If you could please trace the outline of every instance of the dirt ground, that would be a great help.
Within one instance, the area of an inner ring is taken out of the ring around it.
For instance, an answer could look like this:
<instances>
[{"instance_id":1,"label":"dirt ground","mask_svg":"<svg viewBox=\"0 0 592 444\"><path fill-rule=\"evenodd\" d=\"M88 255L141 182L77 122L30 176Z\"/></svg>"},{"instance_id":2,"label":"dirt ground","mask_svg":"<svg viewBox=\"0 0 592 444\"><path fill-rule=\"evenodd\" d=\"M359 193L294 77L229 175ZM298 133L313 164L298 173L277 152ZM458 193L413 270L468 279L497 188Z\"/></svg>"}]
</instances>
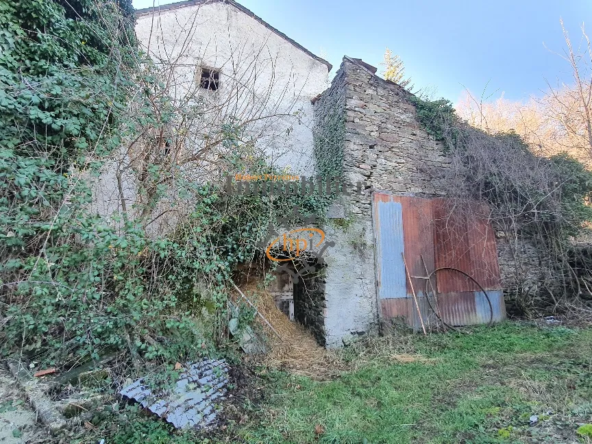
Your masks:
<instances>
[{"instance_id":1,"label":"dirt ground","mask_svg":"<svg viewBox=\"0 0 592 444\"><path fill-rule=\"evenodd\" d=\"M46 443L50 441L50 436L37 422L36 414L32 410L20 393L15 381L6 369L0 367L0 444L18 444L25 443L29 444L38 443Z\"/></svg>"}]
</instances>

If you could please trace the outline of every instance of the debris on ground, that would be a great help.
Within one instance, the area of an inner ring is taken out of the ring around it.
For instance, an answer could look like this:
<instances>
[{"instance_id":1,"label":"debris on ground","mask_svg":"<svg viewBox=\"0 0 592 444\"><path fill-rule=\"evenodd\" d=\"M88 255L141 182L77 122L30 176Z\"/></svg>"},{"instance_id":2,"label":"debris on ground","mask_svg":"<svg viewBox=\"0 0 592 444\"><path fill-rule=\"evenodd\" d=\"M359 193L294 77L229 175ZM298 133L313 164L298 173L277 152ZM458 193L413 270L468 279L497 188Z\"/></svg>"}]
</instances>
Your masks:
<instances>
[{"instance_id":1,"label":"debris on ground","mask_svg":"<svg viewBox=\"0 0 592 444\"><path fill-rule=\"evenodd\" d=\"M56 373L56 368L50 368L42 370L36 372L33 376L36 377L40 377Z\"/></svg>"},{"instance_id":2,"label":"debris on ground","mask_svg":"<svg viewBox=\"0 0 592 444\"><path fill-rule=\"evenodd\" d=\"M544 318L545 323L548 325L559 325L563 322L553 316L548 316Z\"/></svg>"},{"instance_id":3,"label":"debris on ground","mask_svg":"<svg viewBox=\"0 0 592 444\"><path fill-rule=\"evenodd\" d=\"M261 322L262 329L269 330L268 341L269 351L263 358L264 364L274 368L288 371L294 374L310 377L314 379L329 379L334 377L342 370L343 364L334 352L320 346L310 332L303 326L290 320L276 305L272 295L266 291L258 289L254 283L243 286L242 290L253 302L259 312L271 325L280 338L263 322Z\"/></svg>"},{"instance_id":4,"label":"debris on ground","mask_svg":"<svg viewBox=\"0 0 592 444\"><path fill-rule=\"evenodd\" d=\"M224 398L229 380L228 375L229 367L224 360L205 359L199 362L183 366L184 370L172 389L162 389L160 393L156 393L156 389L150 388L146 378L142 378L123 388L119 394L136 401L152 412L180 429L189 428L203 429L213 425L217 421L218 412L216 404Z\"/></svg>"},{"instance_id":5,"label":"debris on ground","mask_svg":"<svg viewBox=\"0 0 592 444\"><path fill-rule=\"evenodd\" d=\"M7 365L12 375L16 380L28 402L34 409L37 416L50 431L56 432L64 428L67 424L66 420L47 395L48 385L38 378L34 378L29 369L22 361L15 359L8 359Z\"/></svg>"}]
</instances>

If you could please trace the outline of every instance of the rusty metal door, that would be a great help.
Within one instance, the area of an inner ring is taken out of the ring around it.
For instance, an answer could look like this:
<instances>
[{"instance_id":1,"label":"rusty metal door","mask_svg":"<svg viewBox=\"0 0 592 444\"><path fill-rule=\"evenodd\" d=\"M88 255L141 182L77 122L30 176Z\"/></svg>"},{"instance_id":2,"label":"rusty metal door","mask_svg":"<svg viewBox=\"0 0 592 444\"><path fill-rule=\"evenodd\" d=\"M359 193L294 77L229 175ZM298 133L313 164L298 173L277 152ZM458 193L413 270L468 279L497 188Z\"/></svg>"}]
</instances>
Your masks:
<instances>
[{"instance_id":1,"label":"rusty metal door","mask_svg":"<svg viewBox=\"0 0 592 444\"><path fill-rule=\"evenodd\" d=\"M505 319L505 309L500 281L495 236L486 216L486 207L472 203L465 207L454 205L448 199L429 199L405 196L396 196L386 193L373 193L373 216L376 250L376 284L382 318L387 319L401 317L416 330L420 327L420 319L413 301L411 284L416 293L423 323L428 324L435 321L434 314L428 303L428 289L427 280L421 278L439 267L451 267L459 269L474 277L486 290L487 297L473 282L455 271L440 271L432 281L439 291L437 309L444 321L452 325L465 325ZM410 279L406 276L403 254L408 268Z\"/></svg>"}]
</instances>

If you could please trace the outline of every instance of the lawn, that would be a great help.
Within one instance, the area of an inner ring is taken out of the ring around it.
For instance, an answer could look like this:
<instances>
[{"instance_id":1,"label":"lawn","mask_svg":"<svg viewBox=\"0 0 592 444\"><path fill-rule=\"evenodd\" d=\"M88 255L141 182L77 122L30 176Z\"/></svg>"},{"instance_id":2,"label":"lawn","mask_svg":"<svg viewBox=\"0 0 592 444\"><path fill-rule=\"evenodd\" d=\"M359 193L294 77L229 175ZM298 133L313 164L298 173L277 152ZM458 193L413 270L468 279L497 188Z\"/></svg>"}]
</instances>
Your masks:
<instances>
[{"instance_id":1,"label":"lawn","mask_svg":"<svg viewBox=\"0 0 592 444\"><path fill-rule=\"evenodd\" d=\"M343 352L343 359L349 362L353 369L330 381L321 382L277 372L259 371L267 392L267 401L250 412L251 422L242 426L234 426L235 438L248 442L293 443L406 443L587 442L585 426L592 422L592 330L560 327L542 327L508 322L491 328L475 328L467 334L452 333L423 336L397 335L370 341Z\"/></svg>"},{"instance_id":2,"label":"lawn","mask_svg":"<svg viewBox=\"0 0 592 444\"><path fill-rule=\"evenodd\" d=\"M540 326L524 323L506 322L491 328L479 327L460 333L440 333L427 336L397 333L355 344L339 353L340 368L348 368L332 380L321 381L257 367L248 384L234 391L234 404L225 406L226 422L208 436L177 432L163 422L129 407L119 412L117 420L110 422L110 432L98 425L110 443L194 443L198 442L289 443L542 443L592 443L592 329Z\"/></svg>"}]
</instances>

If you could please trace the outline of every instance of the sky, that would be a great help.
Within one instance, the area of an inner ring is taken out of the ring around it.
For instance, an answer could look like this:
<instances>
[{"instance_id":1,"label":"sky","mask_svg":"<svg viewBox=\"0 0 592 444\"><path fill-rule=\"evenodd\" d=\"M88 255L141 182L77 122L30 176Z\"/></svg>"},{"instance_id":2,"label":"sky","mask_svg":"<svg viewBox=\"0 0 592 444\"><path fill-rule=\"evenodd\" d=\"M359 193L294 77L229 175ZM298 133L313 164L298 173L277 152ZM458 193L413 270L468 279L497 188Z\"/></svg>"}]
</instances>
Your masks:
<instances>
[{"instance_id":1,"label":"sky","mask_svg":"<svg viewBox=\"0 0 592 444\"><path fill-rule=\"evenodd\" d=\"M547 88L547 81L554 86L561 82L571 83L571 73L568 63L559 56L565 48L560 22L562 18L575 46L582 43L580 27L585 23L589 23L592 35L592 0L398 0L377 0L364 2L348 0L238 0L242 5L317 55L329 61L333 66L332 74L338 69L344 55L360 58L382 71L383 54L387 47L401 57L416 89L426 89L436 98L444 97L456 104L466 88L476 95L491 100L501 95L510 100L526 100L532 95L541 96ZM154 1L161 5L175 2L168 0L132 0L136 9L152 6Z\"/></svg>"}]
</instances>

